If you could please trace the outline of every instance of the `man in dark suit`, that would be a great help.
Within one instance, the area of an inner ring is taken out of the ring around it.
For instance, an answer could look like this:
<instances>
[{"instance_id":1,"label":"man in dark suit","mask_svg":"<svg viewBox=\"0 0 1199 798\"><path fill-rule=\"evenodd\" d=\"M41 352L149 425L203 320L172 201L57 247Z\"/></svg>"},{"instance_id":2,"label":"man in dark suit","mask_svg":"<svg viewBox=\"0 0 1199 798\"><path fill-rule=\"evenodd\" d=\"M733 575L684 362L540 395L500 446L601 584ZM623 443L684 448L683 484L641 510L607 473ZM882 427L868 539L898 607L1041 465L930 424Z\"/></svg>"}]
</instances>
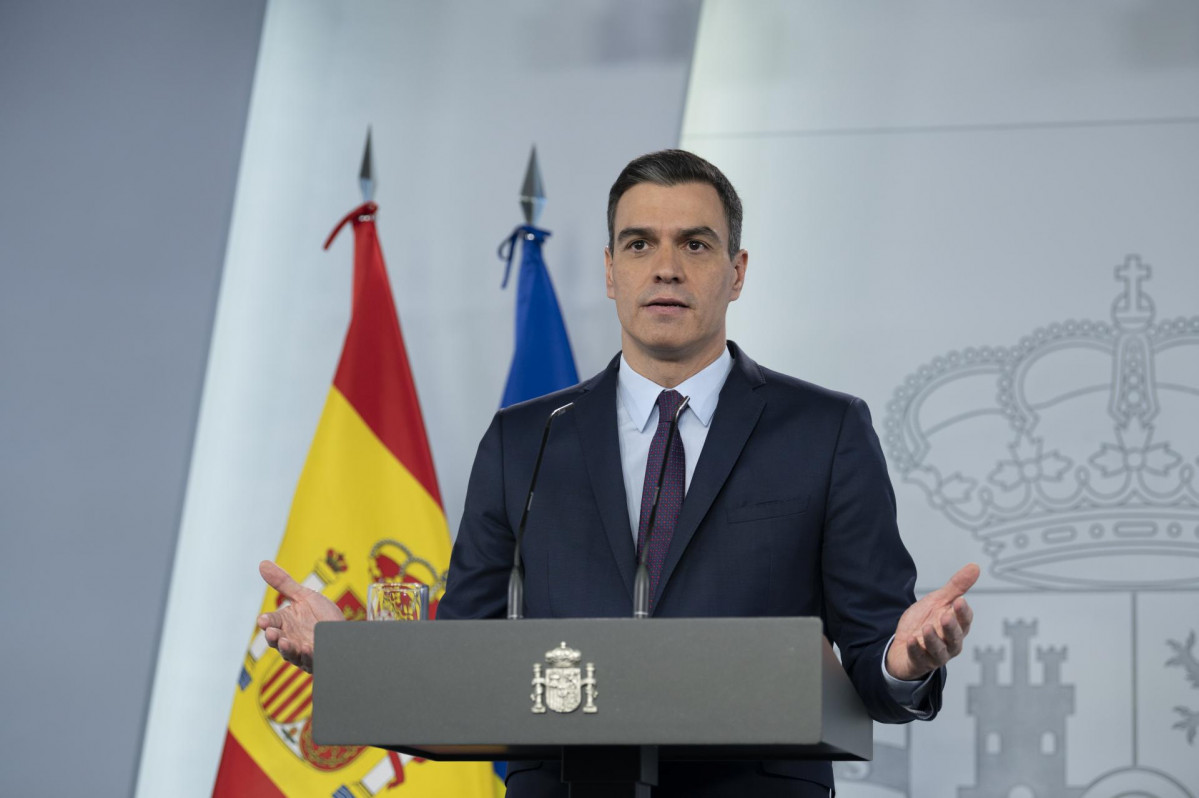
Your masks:
<instances>
[{"instance_id":1,"label":"man in dark suit","mask_svg":"<svg viewBox=\"0 0 1199 798\"><path fill-rule=\"evenodd\" d=\"M555 407L574 402L553 430L524 543L527 617L627 616L631 613L636 552L648 546L653 616L820 616L858 692L875 719L888 723L932 718L939 709L945 662L959 653L973 617L963 596L978 577L977 566L966 566L944 587L915 602L915 569L896 529L894 497L867 409L861 401L762 368L725 337L725 313L744 285L748 256L740 246L741 206L733 187L714 166L688 152L666 151L637 158L624 169L609 195L606 282L622 326L622 352L602 373L578 386L498 412L478 449L439 619L503 617L516 528L545 419ZM823 761L662 765L657 796L822 796L832 791L831 766ZM296 664L311 665L311 622L341 614L267 562L262 575L293 604L259 619L270 643ZM556 769L539 763L513 763L508 793L514 797L565 795ZM661 474L667 474L656 523L647 525L652 494ZM662 445L685 396L673 447Z\"/></svg>"}]
</instances>

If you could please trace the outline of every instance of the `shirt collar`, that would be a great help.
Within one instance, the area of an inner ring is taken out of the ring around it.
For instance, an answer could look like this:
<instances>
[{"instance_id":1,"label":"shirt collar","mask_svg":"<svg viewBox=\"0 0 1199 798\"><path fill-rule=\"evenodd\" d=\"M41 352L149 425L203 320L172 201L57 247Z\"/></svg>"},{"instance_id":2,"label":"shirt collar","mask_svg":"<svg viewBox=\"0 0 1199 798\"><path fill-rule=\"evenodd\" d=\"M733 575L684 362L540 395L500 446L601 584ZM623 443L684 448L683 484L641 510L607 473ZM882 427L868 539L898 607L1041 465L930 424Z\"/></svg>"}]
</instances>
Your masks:
<instances>
[{"instance_id":1,"label":"shirt collar","mask_svg":"<svg viewBox=\"0 0 1199 798\"><path fill-rule=\"evenodd\" d=\"M690 398L687 409L692 412L704 427L709 426L718 402L719 394L733 366L731 354L726 347L715 361L674 388L681 394ZM648 425L659 395L664 388L638 373L629 365L622 352L618 374L618 386L623 406L636 427L644 432Z\"/></svg>"}]
</instances>

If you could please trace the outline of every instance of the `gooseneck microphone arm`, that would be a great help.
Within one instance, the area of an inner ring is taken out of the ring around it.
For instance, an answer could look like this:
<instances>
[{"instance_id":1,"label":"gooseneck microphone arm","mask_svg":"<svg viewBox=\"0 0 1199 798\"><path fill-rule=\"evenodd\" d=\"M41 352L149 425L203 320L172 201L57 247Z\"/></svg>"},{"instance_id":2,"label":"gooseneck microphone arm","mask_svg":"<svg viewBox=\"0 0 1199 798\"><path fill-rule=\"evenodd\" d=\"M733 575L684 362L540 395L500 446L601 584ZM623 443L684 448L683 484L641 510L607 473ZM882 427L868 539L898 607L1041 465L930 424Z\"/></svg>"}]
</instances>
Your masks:
<instances>
[{"instance_id":1,"label":"gooseneck microphone arm","mask_svg":"<svg viewBox=\"0 0 1199 798\"><path fill-rule=\"evenodd\" d=\"M633 595L633 617L637 619L649 618L650 587L648 571L646 563L648 551L652 537L661 490L668 464L670 452L681 416L689 404L689 397L685 397L672 418L664 450L662 464L655 489L653 500L647 520L647 532L638 555L638 564L635 576Z\"/></svg>"},{"instance_id":2,"label":"gooseneck microphone arm","mask_svg":"<svg viewBox=\"0 0 1199 798\"><path fill-rule=\"evenodd\" d=\"M523 565L521 555L522 542L533 498L539 471L546 448L551 428L555 419L573 406L573 401L554 410L547 418L532 475L528 492L515 538L513 558L513 566L510 576L508 588L507 619L523 619L524 598L523 593Z\"/></svg>"}]
</instances>

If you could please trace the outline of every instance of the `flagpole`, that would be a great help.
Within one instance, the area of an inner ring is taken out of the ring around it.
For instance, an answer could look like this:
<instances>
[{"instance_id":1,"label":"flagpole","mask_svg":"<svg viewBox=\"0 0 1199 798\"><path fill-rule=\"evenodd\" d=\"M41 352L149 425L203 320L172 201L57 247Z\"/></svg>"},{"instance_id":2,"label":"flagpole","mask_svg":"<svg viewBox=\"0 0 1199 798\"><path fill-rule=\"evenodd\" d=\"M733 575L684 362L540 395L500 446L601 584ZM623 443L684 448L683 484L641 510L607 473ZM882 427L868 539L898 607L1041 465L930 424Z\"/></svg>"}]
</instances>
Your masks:
<instances>
[{"instance_id":1,"label":"flagpole","mask_svg":"<svg viewBox=\"0 0 1199 798\"><path fill-rule=\"evenodd\" d=\"M499 255L506 263L502 286L506 288L518 247L521 253L517 293L514 353L507 381L502 395L501 406L506 406L573 385L579 380L563 317L542 252L542 245L551 232L536 226L546 203L546 194L535 144L531 149L520 194L520 203L525 223L517 227L500 246Z\"/></svg>"},{"instance_id":2,"label":"flagpole","mask_svg":"<svg viewBox=\"0 0 1199 798\"><path fill-rule=\"evenodd\" d=\"M371 126L368 125L362 160L359 173L359 181L364 204L373 201L375 190L375 182L373 174L373 166L371 132Z\"/></svg>"},{"instance_id":3,"label":"flagpole","mask_svg":"<svg viewBox=\"0 0 1199 798\"><path fill-rule=\"evenodd\" d=\"M546 204L546 195L537 157L536 144L532 146L520 197L520 203L526 224L531 227L535 227Z\"/></svg>"}]
</instances>

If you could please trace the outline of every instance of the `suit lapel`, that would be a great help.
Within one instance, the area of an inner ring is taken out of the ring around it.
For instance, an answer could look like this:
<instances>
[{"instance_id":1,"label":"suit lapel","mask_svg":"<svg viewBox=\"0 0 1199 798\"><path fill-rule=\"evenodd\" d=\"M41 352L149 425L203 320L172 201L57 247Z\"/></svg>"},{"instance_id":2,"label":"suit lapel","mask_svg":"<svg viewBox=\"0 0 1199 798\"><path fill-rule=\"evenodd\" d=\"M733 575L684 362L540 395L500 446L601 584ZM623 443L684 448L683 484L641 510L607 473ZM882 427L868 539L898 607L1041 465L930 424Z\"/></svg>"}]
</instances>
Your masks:
<instances>
[{"instance_id":1,"label":"suit lapel","mask_svg":"<svg viewBox=\"0 0 1199 798\"><path fill-rule=\"evenodd\" d=\"M754 391L765 382L760 367L730 341L734 364L722 389L709 432L683 503L654 598L657 603L685 550L732 470L759 418L765 403Z\"/></svg>"},{"instance_id":2,"label":"suit lapel","mask_svg":"<svg viewBox=\"0 0 1199 798\"><path fill-rule=\"evenodd\" d=\"M628 515L619 444L618 422L616 416L616 391L619 356L606 369L588 383L586 392L577 400L572 414L582 447L582 455L596 500L604 530L626 589L631 600L635 561L635 553Z\"/></svg>"}]
</instances>

